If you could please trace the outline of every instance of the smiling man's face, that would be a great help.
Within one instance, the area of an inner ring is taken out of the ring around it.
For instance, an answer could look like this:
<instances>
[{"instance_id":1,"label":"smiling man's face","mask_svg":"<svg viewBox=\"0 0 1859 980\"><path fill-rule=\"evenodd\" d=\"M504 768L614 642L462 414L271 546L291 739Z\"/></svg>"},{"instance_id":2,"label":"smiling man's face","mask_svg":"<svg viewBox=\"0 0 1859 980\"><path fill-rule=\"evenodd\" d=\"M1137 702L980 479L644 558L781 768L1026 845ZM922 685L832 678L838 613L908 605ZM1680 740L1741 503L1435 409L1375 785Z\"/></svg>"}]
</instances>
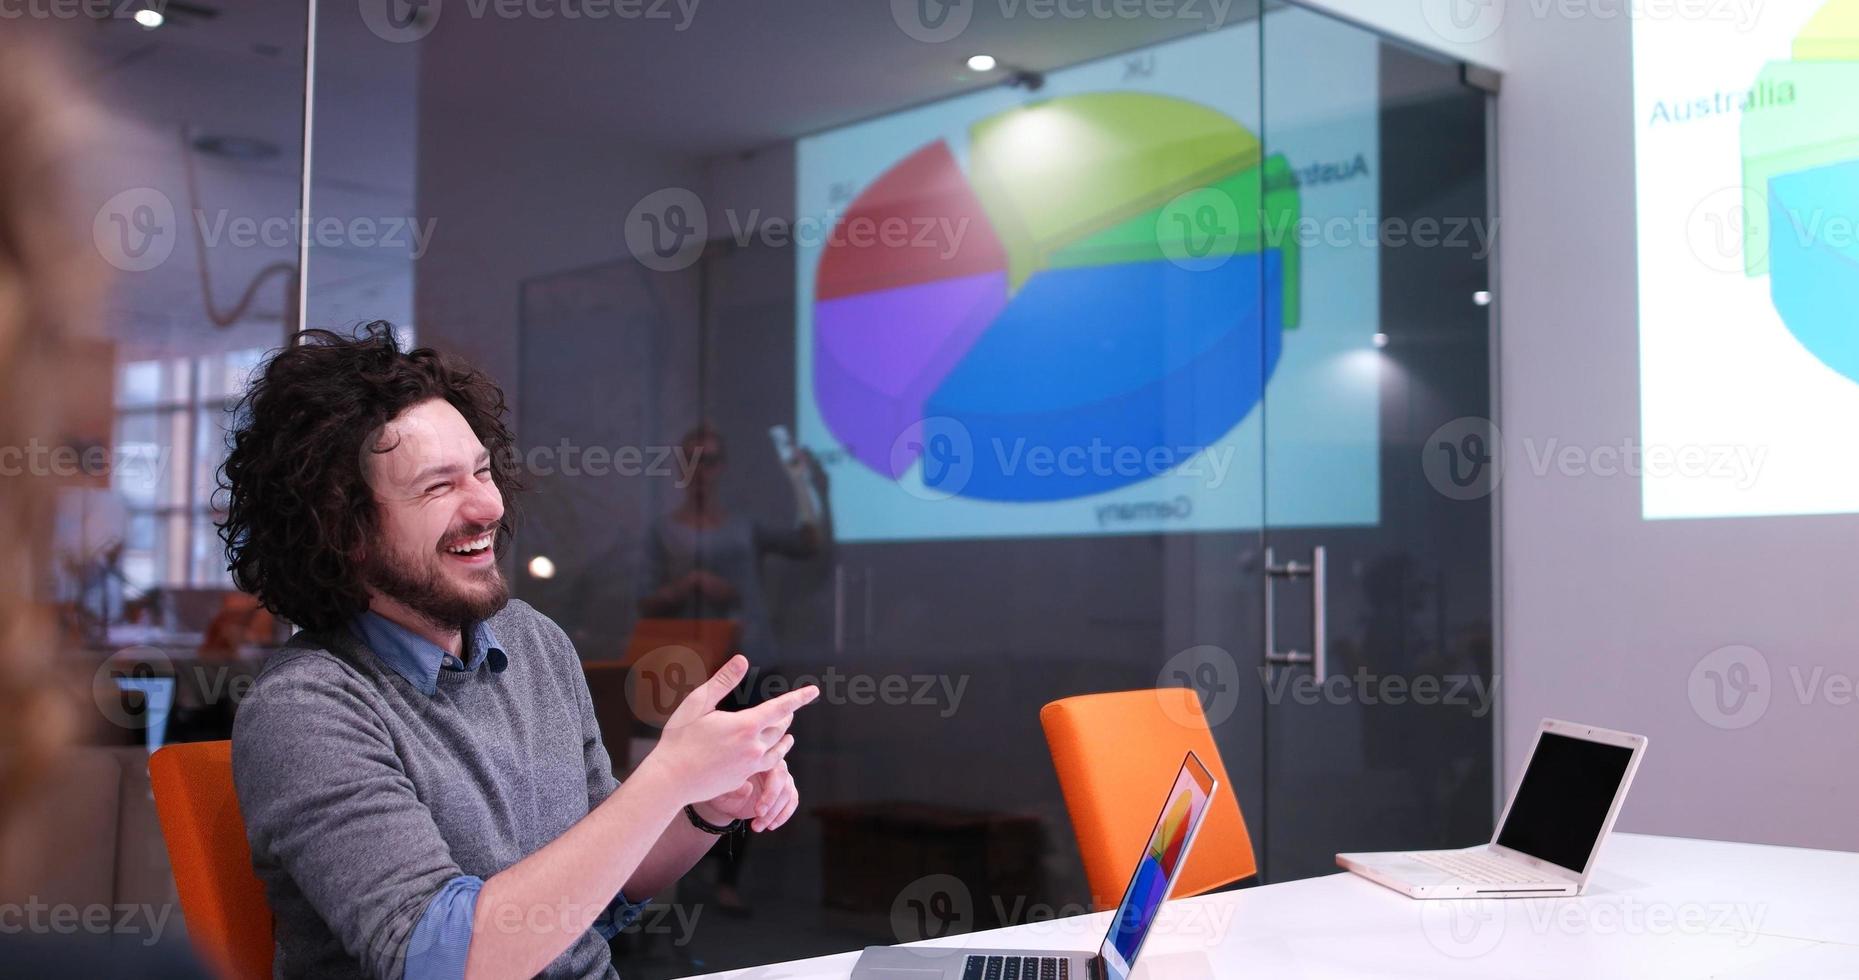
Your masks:
<instances>
[{"instance_id":1,"label":"smiling man's face","mask_svg":"<svg viewBox=\"0 0 1859 980\"><path fill-rule=\"evenodd\" d=\"M361 461L377 506L378 534L364 559L364 578L378 605L382 597L406 608L440 630L452 631L493 614L508 601L508 589L494 555L495 532L504 512L501 492L493 481L489 454L458 410L442 399L432 399L411 407L385 425Z\"/></svg>"}]
</instances>

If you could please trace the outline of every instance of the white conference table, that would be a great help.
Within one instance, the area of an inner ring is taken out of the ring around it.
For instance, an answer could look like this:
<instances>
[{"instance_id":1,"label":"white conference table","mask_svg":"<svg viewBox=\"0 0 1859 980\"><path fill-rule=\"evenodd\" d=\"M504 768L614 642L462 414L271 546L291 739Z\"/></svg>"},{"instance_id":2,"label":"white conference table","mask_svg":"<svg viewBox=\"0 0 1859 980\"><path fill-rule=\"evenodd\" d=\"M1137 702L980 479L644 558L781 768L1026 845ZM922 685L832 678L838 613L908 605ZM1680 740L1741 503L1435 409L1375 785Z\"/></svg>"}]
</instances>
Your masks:
<instances>
[{"instance_id":1,"label":"white conference table","mask_svg":"<svg viewBox=\"0 0 1859 980\"><path fill-rule=\"evenodd\" d=\"M1702 977L1822 980L1859 978L1859 853L1616 833L1609 839L1587 893L1579 897L1505 900L1417 901L1344 873L1169 902L1158 921L1131 980L1376 977L1440 980L1444 978L1629 978ZM1110 913L1102 912L917 943L922 948L1094 949L1106 930ZM846 980L859 954L853 952L708 975L717 980Z\"/></svg>"}]
</instances>

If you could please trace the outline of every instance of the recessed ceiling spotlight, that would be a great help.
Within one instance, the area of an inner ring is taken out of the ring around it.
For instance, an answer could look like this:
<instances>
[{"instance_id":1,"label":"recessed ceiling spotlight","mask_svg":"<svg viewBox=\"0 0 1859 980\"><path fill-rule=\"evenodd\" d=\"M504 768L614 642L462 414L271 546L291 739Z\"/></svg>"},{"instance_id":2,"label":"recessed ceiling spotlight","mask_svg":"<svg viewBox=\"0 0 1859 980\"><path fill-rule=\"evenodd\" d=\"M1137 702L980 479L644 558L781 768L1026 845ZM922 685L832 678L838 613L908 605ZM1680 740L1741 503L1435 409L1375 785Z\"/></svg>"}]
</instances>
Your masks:
<instances>
[{"instance_id":1,"label":"recessed ceiling spotlight","mask_svg":"<svg viewBox=\"0 0 1859 980\"><path fill-rule=\"evenodd\" d=\"M976 72L988 72L994 70L997 65L997 61L993 56L985 54L977 54L968 58L966 64L969 69Z\"/></svg>"},{"instance_id":2,"label":"recessed ceiling spotlight","mask_svg":"<svg viewBox=\"0 0 1859 980\"><path fill-rule=\"evenodd\" d=\"M1472 298L1475 305L1482 306L1486 306L1490 304L1492 297L1490 292L1485 290L1479 290L1474 292Z\"/></svg>"},{"instance_id":3,"label":"recessed ceiling spotlight","mask_svg":"<svg viewBox=\"0 0 1859 980\"><path fill-rule=\"evenodd\" d=\"M163 26L165 18L162 12L154 7L148 6L138 10L133 15L134 21L143 28L151 30Z\"/></svg>"},{"instance_id":4,"label":"recessed ceiling spotlight","mask_svg":"<svg viewBox=\"0 0 1859 980\"><path fill-rule=\"evenodd\" d=\"M1372 340L1373 346L1377 348L1385 348L1389 341L1387 334L1378 332L1373 335Z\"/></svg>"}]
</instances>

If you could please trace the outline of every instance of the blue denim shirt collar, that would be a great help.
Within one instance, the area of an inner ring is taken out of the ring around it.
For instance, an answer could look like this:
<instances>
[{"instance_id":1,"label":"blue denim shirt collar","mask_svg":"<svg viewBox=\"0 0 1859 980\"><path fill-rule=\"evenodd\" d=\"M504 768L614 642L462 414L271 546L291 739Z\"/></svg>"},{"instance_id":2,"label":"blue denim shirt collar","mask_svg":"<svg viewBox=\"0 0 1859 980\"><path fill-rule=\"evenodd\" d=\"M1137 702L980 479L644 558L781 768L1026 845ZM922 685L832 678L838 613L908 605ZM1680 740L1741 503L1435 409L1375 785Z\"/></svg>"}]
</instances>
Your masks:
<instances>
[{"instance_id":1,"label":"blue denim shirt collar","mask_svg":"<svg viewBox=\"0 0 1859 980\"><path fill-rule=\"evenodd\" d=\"M365 611L352 622L352 631L377 657L414 687L429 697L436 695L439 670L474 671L486 665L493 674L502 672L508 666L508 657L501 643L486 622L477 622L464 631L463 662L432 642L404 627L372 611Z\"/></svg>"}]
</instances>

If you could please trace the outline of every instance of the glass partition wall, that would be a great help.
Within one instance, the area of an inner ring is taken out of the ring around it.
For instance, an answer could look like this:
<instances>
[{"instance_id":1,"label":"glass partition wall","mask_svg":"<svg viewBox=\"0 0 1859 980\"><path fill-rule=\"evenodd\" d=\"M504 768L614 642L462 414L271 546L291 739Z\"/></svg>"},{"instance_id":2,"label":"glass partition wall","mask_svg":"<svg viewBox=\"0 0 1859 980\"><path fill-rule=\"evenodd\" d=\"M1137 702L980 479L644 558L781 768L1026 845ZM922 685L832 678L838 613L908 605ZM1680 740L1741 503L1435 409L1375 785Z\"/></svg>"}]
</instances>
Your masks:
<instances>
[{"instance_id":1,"label":"glass partition wall","mask_svg":"<svg viewBox=\"0 0 1859 980\"><path fill-rule=\"evenodd\" d=\"M506 566L517 595L560 623L576 643L621 777L649 751L667 710L727 650L743 650L755 665L736 705L813 681L826 695L801 715L792 759L804 806L788 827L716 854L614 944L623 976L670 977L1081 912L1118 898L1091 894L1040 722L1041 707L1066 696L1191 687L1250 832L1258 883L1325 873L1335 850L1475 844L1493 822L1493 522L1474 421L1492 415L1487 94L1461 82L1461 68L1298 6L1236 4L1221 16L1048 17L990 4L614 6L606 18L542 16L543 8L388 4L322 5L317 18L311 218L404 220L400 249L311 242L307 322L344 328L379 316L486 369L506 387L523 451L519 530ZM1193 714L1153 698L1131 709L1193 727ZM1127 805L1147 812L1160 792L1132 786Z\"/></svg>"}]
</instances>

